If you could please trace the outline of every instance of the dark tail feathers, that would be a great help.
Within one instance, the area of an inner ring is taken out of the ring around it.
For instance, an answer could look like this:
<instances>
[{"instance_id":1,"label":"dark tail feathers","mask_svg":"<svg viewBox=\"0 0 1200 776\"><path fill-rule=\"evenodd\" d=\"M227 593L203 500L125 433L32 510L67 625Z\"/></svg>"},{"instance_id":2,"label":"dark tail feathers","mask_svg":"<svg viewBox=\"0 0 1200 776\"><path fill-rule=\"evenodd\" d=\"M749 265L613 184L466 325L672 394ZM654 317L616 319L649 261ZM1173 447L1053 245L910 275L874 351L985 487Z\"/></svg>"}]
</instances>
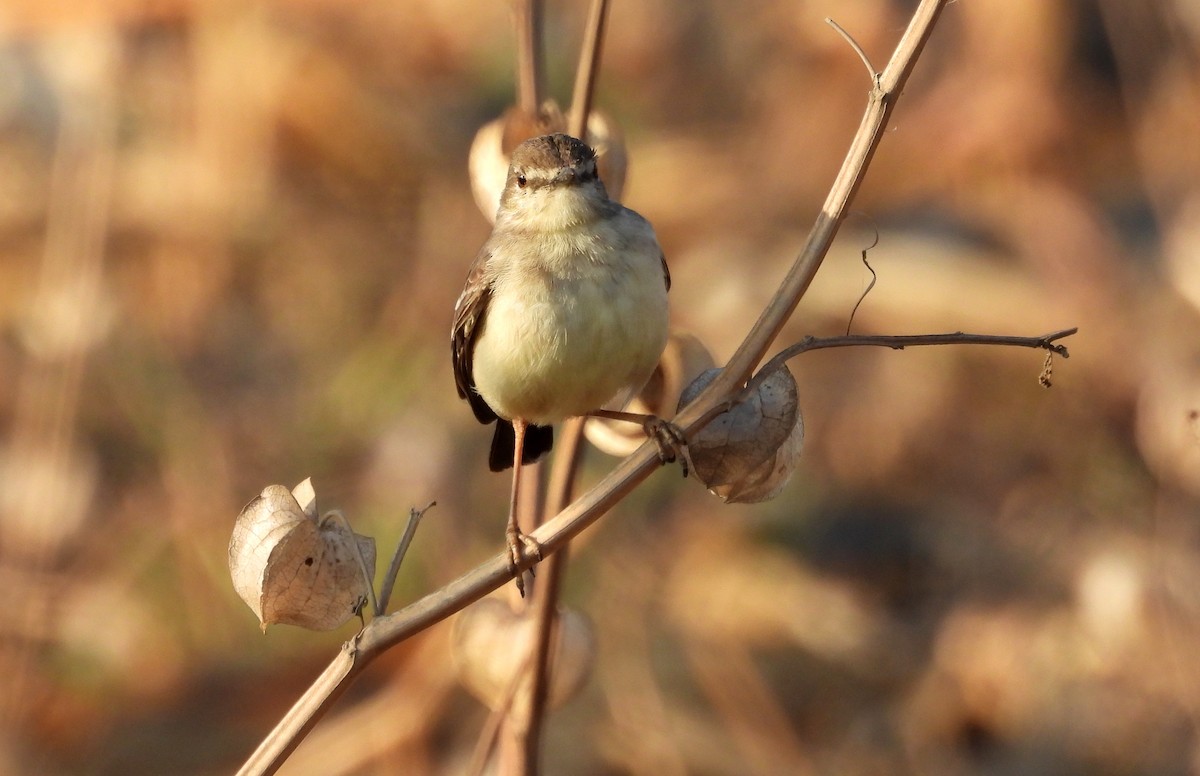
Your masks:
<instances>
[{"instance_id":1,"label":"dark tail feathers","mask_svg":"<svg viewBox=\"0 0 1200 776\"><path fill-rule=\"evenodd\" d=\"M489 468L494 472L500 472L512 467L515 453L515 433L512 423L503 419L498 419L491 446L489 458ZM553 428L549 426L541 426L529 424L526 429L522 458L522 464L532 463L551 450L553 443Z\"/></svg>"}]
</instances>

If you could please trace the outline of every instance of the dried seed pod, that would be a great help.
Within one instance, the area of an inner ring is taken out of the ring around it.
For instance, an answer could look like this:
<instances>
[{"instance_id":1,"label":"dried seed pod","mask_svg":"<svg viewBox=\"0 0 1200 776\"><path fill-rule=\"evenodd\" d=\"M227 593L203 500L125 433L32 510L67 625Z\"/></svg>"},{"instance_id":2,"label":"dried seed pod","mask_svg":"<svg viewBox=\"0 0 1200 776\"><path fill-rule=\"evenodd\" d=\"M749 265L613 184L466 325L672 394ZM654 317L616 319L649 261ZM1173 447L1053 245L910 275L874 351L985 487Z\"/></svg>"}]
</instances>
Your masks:
<instances>
[{"instance_id":1,"label":"dried seed pod","mask_svg":"<svg viewBox=\"0 0 1200 776\"><path fill-rule=\"evenodd\" d=\"M229 546L229 567L235 590L260 619L263 630L275 623L295 625L314 630L329 630L339 627L357 613L368 598L369 583L358 560L360 552L369 576L374 577L375 545L372 538L352 533L335 512L318 518L314 491L308 478L291 491L281 485L270 485L244 508L237 518Z\"/></svg>"},{"instance_id":2,"label":"dried seed pod","mask_svg":"<svg viewBox=\"0 0 1200 776\"><path fill-rule=\"evenodd\" d=\"M524 687L512 688L514 680L521 674L519 681L526 685L530 680L527 665L535 635L536 620L530 611L516 612L500 598L485 598L458 615L453 628L452 647L456 669L461 683L485 705L494 710L508 703L528 703L528 694ZM560 607L556 625L556 635L551 654L551 678L548 699L550 707L560 706L576 694L589 676L595 656L595 638L589 621L583 614Z\"/></svg>"},{"instance_id":3,"label":"dried seed pod","mask_svg":"<svg viewBox=\"0 0 1200 776\"><path fill-rule=\"evenodd\" d=\"M785 364L766 378L749 397L743 399L688 438L688 451L697 477L715 494L727 502L750 503L768 500L779 494L796 468L803 446L804 428L794 379ZM679 403L681 408L688 403L719 374L720 369L709 369L685 389Z\"/></svg>"},{"instance_id":4,"label":"dried seed pod","mask_svg":"<svg viewBox=\"0 0 1200 776\"><path fill-rule=\"evenodd\" d=\"M525 140L540 135L566 131L566 120L556 103L547 100L537 116L530 116L517 108L511 108L500 117L484 125L476 134L469 153L468 165L473 194L477 205L489 222L493 224L507 177L511 153L515 147ZM591 111L589 116L586 142L596 151L600 177L611 199L619 201L626 177L627 155L622 134L615 121L598 111Z\"/></svg>"},{"instance_id":5,"label":"dried seed pod","mask_svg":"<svg viewBox=\"0 0 1200 776\"><path fill-rule=\"evenodd\" d=\"M646 384L628 404L626 410L633 413L646 414L666 418L673 414L684 388L715 363L712 355L698 338L687 332L672 331L658 365ZM618 421L590 419L585 426L585 436L599 450L614 456L627 456L646 441L646 433L636 424Z\"/></svg>"},{"instance_id":6,"label":"dried seed pod","mask_svg":"<svg viewBox=\"0 0 1200 776\"><path fill-rule=\"evenodd\" d=\"M1145 461L1161 482L1166 482L1200 495L1200 353L1184 351L1177 353L1159 353L1159 358L1152 359L1142 378L1139 390L1135 428L1137 444Z\"/></svg>"}]
</instances>

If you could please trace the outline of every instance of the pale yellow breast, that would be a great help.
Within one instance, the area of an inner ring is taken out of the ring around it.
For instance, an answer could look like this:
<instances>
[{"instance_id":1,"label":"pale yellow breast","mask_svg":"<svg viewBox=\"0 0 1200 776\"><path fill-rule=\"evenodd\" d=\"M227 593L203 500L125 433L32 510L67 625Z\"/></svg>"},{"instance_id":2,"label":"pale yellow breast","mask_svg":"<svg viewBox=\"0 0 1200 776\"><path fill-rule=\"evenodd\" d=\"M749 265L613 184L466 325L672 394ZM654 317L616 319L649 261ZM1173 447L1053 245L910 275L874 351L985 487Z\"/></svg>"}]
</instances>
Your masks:
<instances>
[{"instance_id":1,"label":"pale yellow breast","mask_svg":"<svg viewBox=\"0 0 1200 776\"><path fill-rule=\"evenodd\" d=\"M474 350L474 376L478 392L496 412L507 418L520 417L535 423L548 424L598 409L623 392L641 387L657 364L667 337L667 302L658 246L648 225L638 219L616 235L609 229L565 230L536 241L538 250L522 254L497 276L484 327Z\"/></svg>"}]
</instances>

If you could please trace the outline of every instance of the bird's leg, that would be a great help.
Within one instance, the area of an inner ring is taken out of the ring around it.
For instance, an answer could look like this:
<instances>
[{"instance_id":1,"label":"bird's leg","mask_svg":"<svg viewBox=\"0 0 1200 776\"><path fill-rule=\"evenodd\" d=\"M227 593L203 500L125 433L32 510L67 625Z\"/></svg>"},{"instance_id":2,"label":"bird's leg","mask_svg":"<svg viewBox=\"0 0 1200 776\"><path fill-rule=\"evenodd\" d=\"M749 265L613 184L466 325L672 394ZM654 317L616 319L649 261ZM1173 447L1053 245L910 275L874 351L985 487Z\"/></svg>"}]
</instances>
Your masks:
<instances>
[{"instance_id":1,"label":"bird's leg","mask_svg":"<svg viewBox=\"0 0 1200 776\"><path fill-rule=\"evenodd\" d=\"M541 547L535 539L521 532L518 522L518 498L525 433L527 424L524 420L514 418L512 422L515 434L515 447L512 485L509 516L506 531L506 539L510 562L518 590L523 598L525 594L524 573L522 568L523 550L528 550L536 559L541 560L542 556Z\"/></svg>"},{"instance_id":2,"label":"bird's leg","mask_svg":"<svg viewBox=\"0 0 1200 776\"><path fill-rule=\"evenodd\" d=\"M664 465L679 460L684 476L687 477L689 472L688 459L686 454L687 440L681 429L672 423L655 415L602 409L588 412L586 416L640 424L649 439L655 443L660 461Z\"/></svg>"}]
</instances>

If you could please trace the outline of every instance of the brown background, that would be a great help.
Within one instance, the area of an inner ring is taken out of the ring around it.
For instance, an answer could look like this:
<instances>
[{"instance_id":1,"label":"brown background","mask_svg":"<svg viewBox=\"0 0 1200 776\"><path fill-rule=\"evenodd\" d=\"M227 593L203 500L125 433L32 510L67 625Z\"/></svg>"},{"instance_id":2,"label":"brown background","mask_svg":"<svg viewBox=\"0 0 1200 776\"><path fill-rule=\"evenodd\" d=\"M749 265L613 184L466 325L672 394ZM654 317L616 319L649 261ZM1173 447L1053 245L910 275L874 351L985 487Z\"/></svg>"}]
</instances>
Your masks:
<instances>
[{"instance_id":1,"label":"brown background","mask_svg":"<svg viewBox=\"0 0 1200 776\"><path fill-rule=\"evenodd\" d=\"M729 507L665 469L591 530L571 566L566 600L594 620L600 654L590 684L549 722L546 762L549 773L1182 774L1200 769L1200 419L1200 14L1191 0L965 0L949 5L907 89L842 235L783 338L839 333L869 276L858 255L868 244L879 281L854 320L857 332L914 333L961 330L1032 335L1079 325L1048 392L1038 385L1037 351L957 347L808 354L793 362L809 433L800 471L777 501ZM477 1L65 2L10 0L0 18L0 773L231 773L352 632L260 631L228 579L224 556L234 515L264 486L313 476L323 508L340 507L387 552L410 506L437 499L402 574L395 600L409 602L500 550L508 478L485 471L488 436L453 391L447 339L454 298L488 226L472 204L464 159L475 130L512 100L512 39L506 3ZM767 299L814 219L865 105L866 71L822 18L833 15L882 67L907 20L909 2L615 2L598 100L625 128L631 161L625 201L655 223L673 271L673 320L726 359ZM453 680L446 624L394 650L361 679L284 769L291 774L460 772L486 714ZM550 2L547 30L551 87L566 96L585 4ZM613 463L591 453L585 483Z\"/></svg>"}]
</instances>

